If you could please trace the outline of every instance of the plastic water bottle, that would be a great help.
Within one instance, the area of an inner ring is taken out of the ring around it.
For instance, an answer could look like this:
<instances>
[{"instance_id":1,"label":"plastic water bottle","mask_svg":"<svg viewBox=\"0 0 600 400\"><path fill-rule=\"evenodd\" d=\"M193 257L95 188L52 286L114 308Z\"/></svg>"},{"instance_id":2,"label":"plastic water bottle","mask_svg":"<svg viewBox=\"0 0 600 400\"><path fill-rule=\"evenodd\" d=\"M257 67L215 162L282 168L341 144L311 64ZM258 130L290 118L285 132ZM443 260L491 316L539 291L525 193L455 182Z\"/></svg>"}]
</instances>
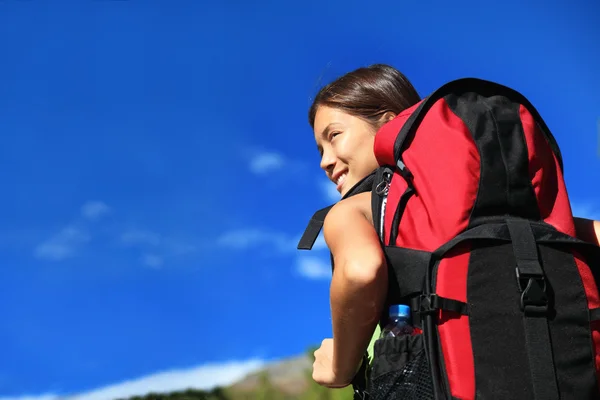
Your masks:
<instances>
[{"instance_id":1,"label":"plastic water bottle","mask_svg":"<svg viewBox=\"0 0 600 400\"><path fill-rule=\"evenodd\" d=\"M402 335L413 335L414 329L411 323L411 316L410 307L406 305L393 305L389 307L389 317L387 325L384 328L381 333L380 338L401 336Z\"/></svg>"}]
</instances>

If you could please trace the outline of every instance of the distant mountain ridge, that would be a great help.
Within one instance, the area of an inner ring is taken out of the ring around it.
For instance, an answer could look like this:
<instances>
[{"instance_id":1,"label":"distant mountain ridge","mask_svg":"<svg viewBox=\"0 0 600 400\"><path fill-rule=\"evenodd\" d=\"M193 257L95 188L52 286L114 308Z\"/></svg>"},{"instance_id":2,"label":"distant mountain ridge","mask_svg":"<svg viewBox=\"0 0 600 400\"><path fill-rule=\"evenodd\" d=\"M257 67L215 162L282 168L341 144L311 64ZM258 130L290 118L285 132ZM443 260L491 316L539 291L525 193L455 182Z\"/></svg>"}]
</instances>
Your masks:
<instances>
[{"instance_id":1,"label":"distant mountain ridge","mask_svg":"<svg viewBox=\"0 0 600 400\"><path fill-rule=\"evenodd\" d=\"M141 396L134 396L127 399L106 399L110 400L353 400L352 388L338 389L329 389L319 385L312 379L312 364L314 360L311 349L306 355L294 357L272 362L264 366L261 370L251 373L234 383L225 387L217 387L208 391L190 389L168 393L151 393Z\"/></svg>"},{"instance_id":2,"label":"distant mountain ridge","mask_svg":"<svg viewBox=\"0 0 600 400\"><path fill-rule=\"evenodd\" d=\"M266 375L272 385L279 390L290 395L298 395L306 391L310 383L308 380L311 376L312 365L313 361L307 356L300 356L286 359L268 364L261 370L250 374L241 380L229 386L230 390L242 392L250 392L255 390L261 385L261 377Z\"/></svg>"}]
</instances>

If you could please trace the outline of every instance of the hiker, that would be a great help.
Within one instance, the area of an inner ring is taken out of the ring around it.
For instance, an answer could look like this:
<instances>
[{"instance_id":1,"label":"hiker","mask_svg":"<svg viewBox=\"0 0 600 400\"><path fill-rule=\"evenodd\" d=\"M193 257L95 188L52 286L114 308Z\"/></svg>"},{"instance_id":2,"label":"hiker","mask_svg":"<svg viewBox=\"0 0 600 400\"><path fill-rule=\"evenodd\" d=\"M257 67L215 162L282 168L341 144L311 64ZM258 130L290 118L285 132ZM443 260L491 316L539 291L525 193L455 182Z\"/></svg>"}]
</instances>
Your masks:
<instances>
[{"instance_id":1,"label":"hiker","mask_svg":"<svg viewBox=\"0 0 600 400\"><path fill-rule=\"evenodd\" d=\"M332 388L341 388L350 385L358 371L374 331L384 311L388 289L388 268L378 233L374 227L371 190L341 200L329 210L324 222L323 229L325 240L332 254L335 267L332 278L330 292L333 338L325 339L315 354L313 369L313 379L321 385ZM402 73L390 66L378 64L350 72L322 88L315 98L309 112L309 120L321 158L321 167L343 197L355 185L379 167L374 151L375 133L403 111L418 103L421 99L412 85ZM578 238L596 244L600 243L600 222L574 216L574 221Z\"/></svg>"}]
</instances>

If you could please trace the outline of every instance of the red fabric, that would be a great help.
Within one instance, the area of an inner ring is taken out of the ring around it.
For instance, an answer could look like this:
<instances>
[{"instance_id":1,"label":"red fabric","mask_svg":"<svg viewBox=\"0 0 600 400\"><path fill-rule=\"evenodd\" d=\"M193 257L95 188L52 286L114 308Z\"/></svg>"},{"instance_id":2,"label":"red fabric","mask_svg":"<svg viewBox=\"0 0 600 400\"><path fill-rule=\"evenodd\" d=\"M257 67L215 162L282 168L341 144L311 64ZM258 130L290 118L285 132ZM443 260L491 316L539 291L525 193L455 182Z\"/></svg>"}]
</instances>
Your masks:
<instances>
[{"instance_id":1,"label":"red fabric","mask_svg":"<svg viewBox=\"0 0 600 400\"><path fill-rule=\"evenodd\" d=\"M480 159L478 151L470 133L460 118L453 114L443 99L431 108L408 147L403 153L403 161L413 173L416 193L408 202L401 221L396 246L427 251L433 251L466 228L476 199L480 175ZM548 143L537 127L530 113L521 105L520 114L529 156L529 172L542 219L564 233L575 237L575 229L568 196L561 171ZM453 397L472 400L475 396L474 368L468 317L443 311L438 328L444 358ZM466 302L469 253L465 247L448 255L439 265L436 291L439 295ZM418 106L417 104L402 113L381 128L375 139L375 154L380 165L395 165L393 150L395 140L402 126ZM403 178L395 172L390 187L384 223L387 244L395 211L401 196L407 186ZM600 296L589 267L581 257L575 253L575 260L580 273L590 308L600 307ZM592 327L593 346L595 350L597 373L600 381L600 322Z\"/></svg>"},{"instance_id":2,"label":"red fabric","mask_svg":"<svg viewBox=\"0 0 600 400\"><path fill-rule=\"evenodd\" d=\"M532 116L525 107L521 106L520 113L529 155L529 173L538 203L542 219L560 231L571 236L575 236L575 229L568 196L559 164L543 134L537 127Z\"/></svg>"},{"instance_id":3,"label":"red fabric","mask_svg":"<svg viewBox=\"0 0 600 400\"><path fill-rule=\"evenodd\" d=\"M480 162L479 154L470 133L462 121L451 112L444 100L440 100L430 110L422 122L411 144L403 153L403 160L413 174L416 193L408 203L400 224L396 245L421 250L432 251L459 233L467 227L471 210L477 194ZM375 150L380 163L395 165L393 161L393 143L400 129L410 114L403 113L382 127L375 140ZM400 197L407 186L402 177L396 173L393 177L389 192L384 224L386 235L390 232L394 213Z\"/></svg>"},{"instance_id":4,"label":"red fabric","mask_svg":"<svg viewBox=\"0 0 600 400\"><path fill-rule=\"evenodd\" d=\"M442 310L438 327L439 336L452 395L457 398L465 400L475 399L475 378L474 363L468 316ZM467 301L467 279L470 254L468 246L459 246L440 262L438 269L436 292L441 296L465 302Z\"/></svg>"},{"instance_id":5,"label":"red fabric","mask_svg":"<svg viewBox=\"0 0 600 400\"><path fill-rule=\"evenodd\" d=\"M374 150L375 155L380 165L395 165L396 163L394 155L394 146L395 140L400 130L406 121L414 111L420 104L419 102L413 106L403 111L392 120L387 123L380 128L375 137Z\"/></svg>"},{"instance_id":6,"label":"red fabric","mask_svg":"<svg viewBox=\"0 0 600 400\"><path fill-rule=\"evenodd\" d=\"M529 154L529 171L542 219L563 233L576 237L576 231L567 192L558 161L552 152L549 144L535 123L532 116L525 107L520 106L520 115L523 126ZM580 274L587 299L589 309L600 307L600 297L597 286L589 266L578 252L573 251L576 264ZM600 383L600 323L596 322L591 324L592 334L592 339L595 355L596 374Z\"/></svg>"},{"instance_id":7,"label":"red fabric","mask_svg":"<svg viewBox=\"0 0 600 400\"><path fill-rule=\"evenodd\" d=\"M396 246L433 251L466 228L476 198L479 180L480 157L471 135L464 123L450 110L444 100L440 100L431 108L408 147L403 154L403 160L414 176L415 195L409 200L401 221ZM440 316L439 335L442 345L444 360L452 394L460 399L473 399L475 395L474 368L468 317L445 312ZM465 250L440 262L436 292L442 296L466 302L466 290L469 255ZM380 164L395 165L393 149L396 136L416 106L383 126L376 136L375 151ZM388 208L385 215L384 225L388 239L393 218L400 197L408 185L400 175L394 174L388 195Z\"/></svg>"}]
</instances>

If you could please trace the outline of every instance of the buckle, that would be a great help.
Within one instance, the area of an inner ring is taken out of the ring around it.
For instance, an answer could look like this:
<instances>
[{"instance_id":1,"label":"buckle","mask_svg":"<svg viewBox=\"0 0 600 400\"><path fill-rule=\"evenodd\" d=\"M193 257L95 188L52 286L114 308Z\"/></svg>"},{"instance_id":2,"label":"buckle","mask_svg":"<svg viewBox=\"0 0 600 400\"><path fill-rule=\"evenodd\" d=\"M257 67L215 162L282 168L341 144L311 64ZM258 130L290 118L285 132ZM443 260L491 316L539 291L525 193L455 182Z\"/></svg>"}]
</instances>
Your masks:
<instances>
[{"instance_id":1,"label":"buckle","mask_svg":"<svg viewBox=\"0 0 600 400\"><path fill-rule=\"evenodd\" d=\"M437 294L425 294L419 296L420 301L419 309L419 313L424 315L427 314L435 314L439 309L437 302Z\"/></svg>"},{"instance_id":2,"label":"buckle","mask_svg":"<svg viewBox=\"0 0 600 400\"><path fill-rule=\"evenodd\" d=\"M546 313L548 310L548 305L547 284L543 275L539 274L521 274L518 267L516 271L517 278L521 294L520 305L523 312Z\"/></svg>"}]
</instances>

